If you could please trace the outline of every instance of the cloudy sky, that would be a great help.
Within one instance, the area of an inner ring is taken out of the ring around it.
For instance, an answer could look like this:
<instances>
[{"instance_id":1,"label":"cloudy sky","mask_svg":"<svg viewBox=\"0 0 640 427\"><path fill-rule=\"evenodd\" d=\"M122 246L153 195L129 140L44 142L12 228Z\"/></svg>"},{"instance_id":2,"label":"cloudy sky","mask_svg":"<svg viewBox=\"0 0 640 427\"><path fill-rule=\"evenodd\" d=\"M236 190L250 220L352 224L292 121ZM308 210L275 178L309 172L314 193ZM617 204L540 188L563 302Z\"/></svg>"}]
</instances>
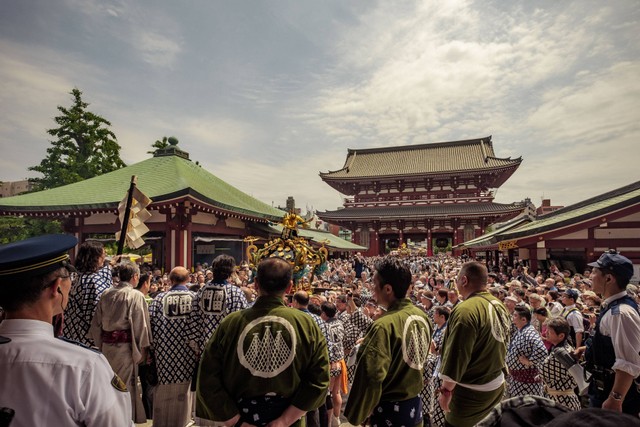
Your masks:
<instances>
[{"instance_id":1,"label":"cloudy sky","mask_svg":"<svg viewBox=\"0 0 640 427\"><path fill-rule=\"evenodd\" d=\"M492 135L497 157L524 157L520 169L498 190L497 202L513 202L529 197L538 206L543 195L555 204L568 205L640 179L640 4L637 0L604 2L598 0L550 1L354 1L332 0L315 1L105 0L7 0L0 3L0 181L16 180L35 175L26 169L44 158L48 144L46 129L53 127L58 105L71 106L71 88L79 87L92 111L110 120L128 165L145 159L152 143L163 136L177 136L181 148L217 176L265 202L281 204L292 194L301 208L334 209L342 203L341 195L319 179L318 172L342 168L348 148L365 148L459 140Z\"/></svg>"}]
</instances>

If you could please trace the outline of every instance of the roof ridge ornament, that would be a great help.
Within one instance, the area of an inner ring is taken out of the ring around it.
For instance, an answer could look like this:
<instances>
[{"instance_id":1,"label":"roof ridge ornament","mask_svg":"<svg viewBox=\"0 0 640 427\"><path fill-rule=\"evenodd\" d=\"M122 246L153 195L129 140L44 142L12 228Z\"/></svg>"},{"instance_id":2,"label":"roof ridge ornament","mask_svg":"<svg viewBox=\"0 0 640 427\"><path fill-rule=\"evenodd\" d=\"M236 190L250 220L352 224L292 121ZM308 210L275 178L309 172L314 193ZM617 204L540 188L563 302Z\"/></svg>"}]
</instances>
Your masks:
<instances>
[{"instance_id":1,"label":"roof ridge ornament","mask_svg":"<svg viewBox=\"0 0 640 427\"><path fill-rule=\"evenodd\" d=\"M350 168L355 160L355 159L357 155L357 151L354 151L351 160L346 168L346 173L349 173L350 169Z\"/></svg>"},{"instance_id":2,"label":"roof ridge ornament","mask_svg":"<svg viewBox=\"0 0 640 427\"><path fill-rule=\"evenodd\" d=\"M178 139L174 137L170 137L168 140L169 146L162 148L158 149L154 152L153 157L176 156L190 161L189 154L188 152L182 150L177 147L178 143Z\"/></svg>"},{"instance_id":3,"label":"roof ridge ornament","mask_svg":"<svg viewBox=\"0 0 640 427\"><path fill-rule=\"evenodd\" d=\"M488 163L488 157L485 145L484 144L484 140L482 139L480 139L480 143L482 154L484 158L484 162L487 163Z\"/></svg>"}]
</instances>

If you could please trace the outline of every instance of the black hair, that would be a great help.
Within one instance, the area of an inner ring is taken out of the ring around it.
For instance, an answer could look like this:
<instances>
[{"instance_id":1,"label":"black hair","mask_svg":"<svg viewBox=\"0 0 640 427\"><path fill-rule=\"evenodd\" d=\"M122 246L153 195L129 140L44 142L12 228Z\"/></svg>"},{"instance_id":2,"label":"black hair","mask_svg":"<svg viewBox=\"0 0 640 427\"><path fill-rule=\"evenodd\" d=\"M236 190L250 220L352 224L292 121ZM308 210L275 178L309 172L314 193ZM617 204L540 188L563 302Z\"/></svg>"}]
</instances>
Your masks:
<instances>
[{"instance_id":1,"label":"black hair","mask_svg":"<svg viewBox=\"0 0 640 427\"><path fill-rule=\"evenodd\" d=\"M629 283L629 277L625 276L627 275L623 273L618 273L608 268L600 268L601 272L604 274L610 274L616 279L616 283L619 288L620 289L625 291L626 287Z\"/></svg>"},{"instance_id":2,"label":"black hair","mask_svg":"<svg viewBox=\"0 0 640 427\"><path fill-rule=\"evenodd\" d=\"M281 294L287 289L292 279L292 269L290 264L282 258L276 257L272 257L262 260L258 266L256 279L261 290L268 294ZM217 281L217 277L214 272L214 277Z\"/></svg>"},{"instance_id":3,"label":"black hair","mask_svg":"<svg viewBox=\"0 0 640 427\"><path fill-rule=\"evenodd\" d=\"M321 306L321 310L328 318L332 318L335 317L337 310L336 305L330 302L323 302Z\"/></svg>"},{"instance_id":4,"label":"black hair","mask_svg":"<svg viewBox=\"0 0 640 427\"><path fill-rule=\"evenodd\" d=\"M145 273L140 276L138 283L135 289L141 289L141 288L145 282L147 282L151 276L149 273Z\"/></svg>"},{"instance_id":5,"label":"black hair","mask_svg":"<svg viewBox=\"0 0 640 427\"><path fill-rule=\"evenodd\" d=\"M542 315L546 317L547 317L550 315L545 307L539 307L533 311L535 315L536 314Z\"/></svg>"},{"instance_id":6,"label":"black hair","mask_svg":"<svg viewBox=\"0 0 640 427\"><path fill-rule=\"evenodd\" d=\"M228 279L234 271L235 267L235 259L228 255L223 254L218 256L213 260L212 267L213 279L215 283L222 283Z\"/></svg>"},{"instance_id":7,"label":"black hair","mask_svg":"<svg viewBox=\"0 0 640 427\"><path fill-rule=\"evenodd\" d=\"M514 310L518 317L525 318L526 318L527 322L531 322L531 311L527 308L523 306L516 306Z\"/></svg>"},{"instance_id":8,"label":"black hair","mask_svg":"<svg viewBox=\"0 0 640 427\"><path fill-rule=\"evenodd\" d=\"M79 246L78 253L75 262L75 267L78 272L87 273L94 273L104 266L99 262L104 250L103 243L96 241L86 241Z\"/></svg>"},{"instance_id":9,"label":"black hair","mask_svg":"<svg viewBox=\"0 0 640 427\"><path fill-rule=\"evenodd\" d=\"M412 278L411 273L407 265L405 264L397 258L387 256L376 263L375 268L381 280L381 286L388 284L392 287L393 293L396 299L401 299L405 298Z\"/></svg>"},{"instance_id":10,"label":"black hair","mask_svg":"<svg viewBox=\"0 0 640 427\"><path fill-rule=\"evenodd\" d=\"M550 319L547 323L547 327L553 330L557 335L564 334L565 341L570 335L571 328L567 320L561 316L557 316Z\"/></svg>"},{"instance_id":11,"label":"black hair","mask_svg":"<svg viewBox=\"0 0 640 427\"><path fill-rule=\"evenodd\" d=\"M321 312L321 307L316 304L312 303L310 303L307 308L308 309L310 313L320 316L322 311Z\"/></svg>"},{"instance_id":12,"label":"black hair","mask_svg":"<svg viewBox=\"0 0 640 427\"><path fill-rule=\"evenodd\" d=\"M64 273L69 274L66 269L62 267L46 274L0 284L0 307L9 312L18 310L37 302L46 288L52 285L54 281Z\"/></svg>"},{"instance_id":13,"label":"black hair","mask_svg":"<svg viewBox=\"0 0 640 427\"><path fill-rule=\"evenodd\" d=\"M448 320L450 315L451 311L448 307L444 306L439 306L435 307L435 313L437 313L437 314L445 317L445 320Z\"/></svg>"}]
</instances>

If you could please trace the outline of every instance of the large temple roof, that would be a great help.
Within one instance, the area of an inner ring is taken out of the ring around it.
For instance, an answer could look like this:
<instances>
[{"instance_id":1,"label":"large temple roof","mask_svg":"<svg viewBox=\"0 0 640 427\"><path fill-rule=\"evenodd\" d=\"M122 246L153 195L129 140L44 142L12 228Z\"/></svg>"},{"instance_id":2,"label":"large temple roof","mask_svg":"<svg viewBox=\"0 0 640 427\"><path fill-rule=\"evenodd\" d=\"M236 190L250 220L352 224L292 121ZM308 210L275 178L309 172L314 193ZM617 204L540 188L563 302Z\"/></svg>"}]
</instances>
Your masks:
<instances>
[{"instance_id":1,"label":"large temple roof","mask_svg":"<svg viewBox=\"0 0 640 427\"><path fill-rule=\"evenodd\" d=\"M437 218L491 215L504 215L521 211L526 207L526 203L522 202L509 204L503 204L490 202L488 203L481 203L437 204L418 206L375 207L367 208L345 208L332 211L316 212L319 217L329 222L373 219L377 220L394 219L410 219Z\"/></svg>"},{"instance_id":2,"label":"large temple roof","mask_svg":"<svg viewBox=\"0 0 640 427\"><path fill-rule=\"evenodd\" d=\"M323 180L346 180L368 178L453 173L491 171L503 169L512 169L512 173L520 164L523 159L499 158L495 156L491 136L483 138L468 140L382 148L366 149L349 149L344 166L338 170L320 174Z\"/></svg>"},{"instance_id":3,"label":"large temple roof","mask_svg":"<svg viewBox=\"0 0 640 427\"><path fill-rule=\"evenodd\" d=\"M251 217L272 220L282 219L283 212L244 193L189 160L184 152L176 150L175 154L157 156L103 175L57 188L6 198L0 198L0 215L60 211L116 209L128 190L132 174L136 175L138 188L156 203L186 196L190 196L213 207L226 211L244 214Z\"/></svg>"}]
</instances>

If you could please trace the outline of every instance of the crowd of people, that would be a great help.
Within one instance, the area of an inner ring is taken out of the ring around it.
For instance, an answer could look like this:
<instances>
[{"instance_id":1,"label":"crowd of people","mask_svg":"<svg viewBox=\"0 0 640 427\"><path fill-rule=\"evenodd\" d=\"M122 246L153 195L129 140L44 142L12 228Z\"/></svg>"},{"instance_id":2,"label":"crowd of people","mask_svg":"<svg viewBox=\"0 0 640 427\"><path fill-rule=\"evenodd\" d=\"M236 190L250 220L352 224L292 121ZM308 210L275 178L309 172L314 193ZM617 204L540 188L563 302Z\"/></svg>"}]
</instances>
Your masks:
<instances>
[{"instance_id":1,"label":"crowd of people","mask_svg":"<svg viewBox=\"0 0 640 427\"><path fill-rule=\"evenodd\" d=\"M323 275L303 279L294 293L290 264L276 257L263 261L255 271L225 255L216 257L210 266L176 267L166 274L150 267L108 258L100 242L81 243L73 267L64 255L76 242L51 239L45 251L39 241L23 243L22 257L0 265L0 304L7 314L0 326L0 335L11 341L0 345L0 371L14 381L45 381L45 356L33 361L42 372L19 374L15 368L29 358L9 343L19 344L29 327L39 327L42 339L58 335L79 345L64 352L98 349L102 354L87 352L82 362L58 361L83 376L92 365L92 377L108 378L106 391L103 384L79 383L77 389L103 396L103 402L62 400L52 412L87 425L105 410L127 412L128 424L112 414L96 425L128 425L153 419L153 426L220 425L298 425L303 417L312 426L334 426L346 421L354 425L474 425L485 419L502 400L524 396L540 396L574 412L591 405L639 416L640 408L640 324L638 288L628 283L633 274L632 262L611 250L581 273L552 266L548 271L531 271L526 265L490 264L453 256L422 257L418 256L354 257L331 259ZM18 402L3 392L0 405L16 409L16 420L36 420L45 413L26 410L27 401ZM51 332L24 319L49 320ZM34 283L31 290L22 290L17 282L27 278ZM65 379L67 389L79 380Z\"/></svg>"}]
</instances>

